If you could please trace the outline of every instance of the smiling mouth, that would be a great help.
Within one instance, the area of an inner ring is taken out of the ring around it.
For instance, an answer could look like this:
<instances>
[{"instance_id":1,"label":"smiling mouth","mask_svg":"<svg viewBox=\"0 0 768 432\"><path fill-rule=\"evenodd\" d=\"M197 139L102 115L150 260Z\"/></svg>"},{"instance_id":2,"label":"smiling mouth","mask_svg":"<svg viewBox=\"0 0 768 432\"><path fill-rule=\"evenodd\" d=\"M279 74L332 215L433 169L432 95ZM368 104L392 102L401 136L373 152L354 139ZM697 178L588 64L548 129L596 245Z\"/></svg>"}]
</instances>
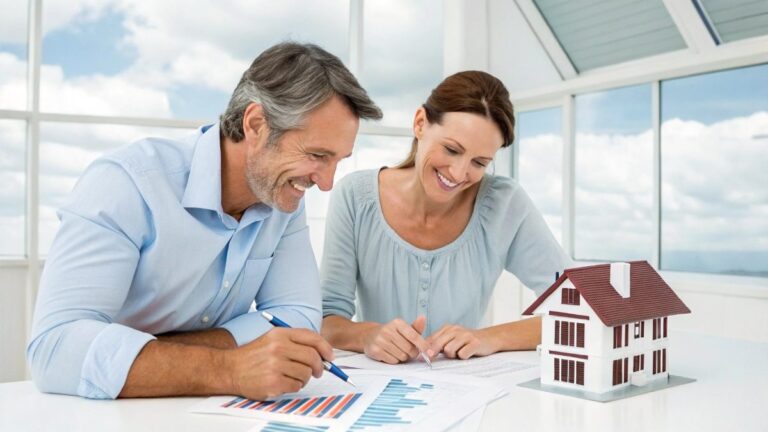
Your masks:
<instances>
[{"instance_id":1,"label":"smiling mouth","mask_svg":"<svg viewBox=\"0 0 768 432\"><path fill-rule=\"evenodd\" d=\"M447 189L454 189L460 184L458 183L454 183L449 180L439 172L440 171L435 170L438 180L441 184L443 186Z\"/></svg>"},{"instance_id":2,"label":"smiling mouth","mask_svg":"<svg viewBox=\"0 0 768 432\"><path fill-rule=\"evenodd\" d=\"M303 193L304 192L308 189L312 187L314 184L310 182L310 183L303 182L296 180L289 180L288 183L295 189Z\"/></svg>"}]
</instances>

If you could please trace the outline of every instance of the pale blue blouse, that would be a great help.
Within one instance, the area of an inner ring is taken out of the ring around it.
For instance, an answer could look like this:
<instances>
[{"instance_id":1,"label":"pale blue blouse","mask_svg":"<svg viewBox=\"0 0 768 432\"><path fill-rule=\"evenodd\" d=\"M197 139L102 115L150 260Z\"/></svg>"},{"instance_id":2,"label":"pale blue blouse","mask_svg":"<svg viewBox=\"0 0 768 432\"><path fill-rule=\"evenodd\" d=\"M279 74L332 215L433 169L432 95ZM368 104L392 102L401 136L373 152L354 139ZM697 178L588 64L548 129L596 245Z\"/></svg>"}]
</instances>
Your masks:
<instances>
[{"instance_id":1,"label":"pale blue blouse","mask_svg":"<svg viewBox=\"0 0 768 432\"><path fill-rule=\"evenodd\" d=\"M571 261L556 241L541 215L516 181L506 177L486 175L482 181L470 220L462 234L449 244L434 250L419 249L401 238L384 220L379 197L378 169L351 173L340 181L333 191L328 212L321 275L321 285L323 293L323 316L336 315L350 318L357 312L359 321L387 322L398 317L410 322L420 315L426 315L426 336L447 324L456 324L476 329L485 312L498 277L504 269L514 274L528 287L540 294L555 281L555 274L570 266Z\"/></svg>"}]
</instances>

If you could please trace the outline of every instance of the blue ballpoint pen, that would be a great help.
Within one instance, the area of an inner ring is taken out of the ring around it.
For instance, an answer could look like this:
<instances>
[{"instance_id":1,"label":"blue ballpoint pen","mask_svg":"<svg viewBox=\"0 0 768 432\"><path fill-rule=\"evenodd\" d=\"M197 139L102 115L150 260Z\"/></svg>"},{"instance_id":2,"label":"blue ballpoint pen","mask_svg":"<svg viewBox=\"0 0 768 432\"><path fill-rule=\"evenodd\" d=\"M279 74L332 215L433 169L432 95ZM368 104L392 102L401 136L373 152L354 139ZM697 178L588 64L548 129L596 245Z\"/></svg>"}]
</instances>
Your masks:
<instances>
[{"instance_id":1,"label":"blue ballpoint pen","mask_svg":"<svg viewBox=\"0 0 768 432\"><path fill-rule=\"evenodd\" d=\"M323 361L324 369L356 388L356 385L351 381L350 377L346 374L339 368L331 362L327 361ZM275 327L291 328L291 326L286 323L278 318L265 311L261 311L261 315Z\"/></svg>"}]
</instances>

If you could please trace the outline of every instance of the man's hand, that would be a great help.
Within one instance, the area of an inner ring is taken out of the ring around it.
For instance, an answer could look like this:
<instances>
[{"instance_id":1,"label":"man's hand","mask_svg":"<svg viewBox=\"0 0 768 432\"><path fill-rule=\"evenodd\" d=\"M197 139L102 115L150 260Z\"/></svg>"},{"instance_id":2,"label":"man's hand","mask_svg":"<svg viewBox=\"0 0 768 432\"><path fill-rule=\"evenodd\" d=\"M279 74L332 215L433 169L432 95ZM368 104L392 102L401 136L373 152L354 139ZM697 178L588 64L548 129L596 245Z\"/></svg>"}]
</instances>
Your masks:
<instances>
[{"instance_id":1,"label":"man's hand","mask_svg":"<svg viewBox=\"0 0 768 432\"><path fill-rule=\"evenodd\" d=\"M285 393L299 391L309 380L312 376L319 378L323 372L322 359L330 361L334 358L332 347L318 334L305 329L274 328L254 341L228 352L231 384L235 394L252 399L262 400Z\"/></svg>"},{"instance_id":2,"label":"man's hand","mask_svg":"<svg viewBox=\"0 0 768 432\"><path fill-rule=\"evenodd\" d=\"M390 364L405 362L418 356L420 351L431 357L434 353L429 345L421 335L425 327L425 316L420 316L410 325L401 319L395 319L386 324L373 327L365 339L364 352L370 358Z\"/></svg>"},{"instance_id":3,"label":"man's hand","mask_svg":"<svg viewBox=\"0 0 768 432\"><path fill-rule=\"evenodd\" d=\"M467 359L474 356L484 356L492 354L497 351L482 330L470 330L458 325L444 325L441 329L434 333L427 339L430 344L437 353L442 352L446 357L451 358Z\"/></svg>"}]
</instances>

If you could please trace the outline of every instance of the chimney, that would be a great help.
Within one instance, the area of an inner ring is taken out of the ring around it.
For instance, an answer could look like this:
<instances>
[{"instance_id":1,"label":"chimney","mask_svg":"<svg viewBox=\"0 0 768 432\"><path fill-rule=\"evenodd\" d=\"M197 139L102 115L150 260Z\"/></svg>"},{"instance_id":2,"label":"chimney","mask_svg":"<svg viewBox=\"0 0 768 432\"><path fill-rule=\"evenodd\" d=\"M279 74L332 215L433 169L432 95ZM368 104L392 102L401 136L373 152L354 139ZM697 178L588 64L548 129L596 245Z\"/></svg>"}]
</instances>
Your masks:
<instances>
[{"instance_id":1,"label":"chimney","mask_svg":"<svg viewBox=\"0 0 768 432\"><path fill-rule=\"evenodd\" d=\"M610 263L610 283L617 292L622 298L630 298L630 264L625 262Z\"/></svg>"}]
</instances>

